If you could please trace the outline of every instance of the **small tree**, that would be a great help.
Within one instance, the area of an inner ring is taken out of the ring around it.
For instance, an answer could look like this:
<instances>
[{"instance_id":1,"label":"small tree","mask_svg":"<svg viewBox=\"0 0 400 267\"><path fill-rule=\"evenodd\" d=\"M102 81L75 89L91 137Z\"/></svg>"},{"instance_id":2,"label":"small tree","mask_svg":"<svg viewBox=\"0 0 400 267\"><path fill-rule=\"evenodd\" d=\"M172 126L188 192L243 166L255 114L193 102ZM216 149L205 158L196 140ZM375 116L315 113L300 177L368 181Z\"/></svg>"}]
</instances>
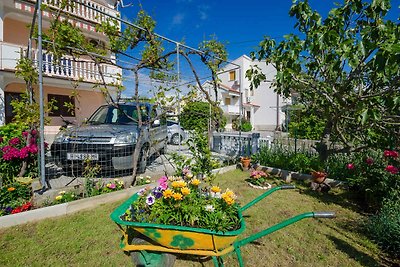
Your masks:
<instances>
[{"instance_id":1,"label":"small tree","mask_svg":"<svg viewBox=\"0 0 400 267\"><path fill-rule=\"evenodd\" d=\"M295 1L290 10L289 15L297 19L296 27L300 35L291 34L284 36L285 40L278 43L269 37L261 42L259 51L251 54L253 58L264 59L275 66L277 73L275 83L278 93L289 96L294 89L299 94L299 98L309 112L325 121L321 142L317 149L322 159L325 160L329 154L337 152L350 152L360 150L370 146L399 146L400 126L400 64L400 48L399 44L400 34L400 24L384 18L390 8L390 0L376 0L365 2L361 0L346 0L342 5L331 10L325 19L310 7L308 1ZM265 77L258 68L253 68L245 75L252 80L252 86L257 87ZM331 140L341 144L342 148L328 147Z\"/></svg>"},{"instance_id":2,"label":"small tree","mask_svg":"<svg viewBox=\"0 0 400 267\"><path fill-rule=\"evenodd\" d=\"M218 130L224 128L226 124L226 119L223 115L223 111L217 106L210 105L208 102L201 102L197 101L195 102L191 102L186 105L183 110L181 114L180 120L182 127L188 130L198 130L207 131L210 118L214 128Z\"/></svg>"}]
</instances>

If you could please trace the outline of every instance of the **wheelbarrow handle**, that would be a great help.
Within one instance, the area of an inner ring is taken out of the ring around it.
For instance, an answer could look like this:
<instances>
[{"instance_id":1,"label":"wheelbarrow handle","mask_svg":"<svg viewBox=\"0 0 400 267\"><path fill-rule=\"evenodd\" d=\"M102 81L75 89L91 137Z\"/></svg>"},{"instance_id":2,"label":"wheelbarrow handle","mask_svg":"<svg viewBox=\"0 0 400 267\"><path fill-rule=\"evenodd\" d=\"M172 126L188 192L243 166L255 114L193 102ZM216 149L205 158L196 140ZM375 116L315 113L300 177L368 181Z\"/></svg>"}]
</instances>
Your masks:
<instances>
[{"instance_id":1,"label":"wheelbarrow handle","mask_svg":"<svg viewBox=\"0 0 400 267\"><path fill-rule=\"evenodd\" d=\"M325 212L314 212L314 218L334 218L336 217L335 212L323 211Z\"/></svg>"},{"instance_id":2,"label":"wheelbarrow handle","mask_svg":"<svg viewBox=\"0 0 400 267\"><path fill-rule=\"evenodd\" d=\"M283 189L293 189L297 188L293 185L281 185L283 186L278 186L271 189L267 191L261 195L251 201L244 206L240 209L242 212L249 208L250 207L254 205L260 201L274 192Z\"/></svg>"}]
</instances>

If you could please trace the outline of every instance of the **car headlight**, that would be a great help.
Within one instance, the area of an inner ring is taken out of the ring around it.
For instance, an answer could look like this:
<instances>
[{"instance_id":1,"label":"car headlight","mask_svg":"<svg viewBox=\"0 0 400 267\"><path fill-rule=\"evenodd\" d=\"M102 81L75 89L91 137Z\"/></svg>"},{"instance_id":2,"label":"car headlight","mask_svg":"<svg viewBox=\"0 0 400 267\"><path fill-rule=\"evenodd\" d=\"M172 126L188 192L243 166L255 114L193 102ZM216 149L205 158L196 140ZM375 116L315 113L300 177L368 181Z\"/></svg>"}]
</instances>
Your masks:
<instances>
[{"instance_id":1,"label":"car headlight","mask_svg":"<svg viewBox=\"0 0 400 267\"><path fill-rule=\"evenodd\" d=\"M64 131L61 131L57 133L53 142L56 143L62 143L64 141L65 137L66 136Z\"/></svg>"},{"instance_id":2,"label":"car headlight","mask_svg":"<svg viewBox=\"0 0 400 267\"><path fill-rule=\"evenodd\" d=\"M115 140L114 145L121 145L134 144L136 140L136 133L132 132L127 134L118 135Z\"/></svg>"}]
</instances>

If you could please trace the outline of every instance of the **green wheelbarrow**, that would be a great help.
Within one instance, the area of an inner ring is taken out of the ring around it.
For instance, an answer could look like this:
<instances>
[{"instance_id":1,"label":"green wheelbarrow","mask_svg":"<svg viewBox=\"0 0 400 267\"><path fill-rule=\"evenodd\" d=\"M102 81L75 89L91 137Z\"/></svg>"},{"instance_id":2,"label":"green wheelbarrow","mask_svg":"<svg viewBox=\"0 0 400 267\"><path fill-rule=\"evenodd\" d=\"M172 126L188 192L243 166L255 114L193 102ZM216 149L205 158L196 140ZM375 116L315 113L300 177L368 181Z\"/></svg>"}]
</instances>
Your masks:
<instances>
[{"instance_id":1,"label":"green wheelbarrow","mask_svg":"<svg viewBox=\"0 0 400 267\"><path fill-rule=\"evenodd\" d=\"M120 246L126 252L131 254L132 259L137 266L173 266L176 257L175 254L187 254L201 256L211 256L215 266L223 266L223 261L222 257L228 253L235 252L240 266L245 266L240 251L241 247L260 238L299 221L305 218L332 218L336 215L332 212L308 212L295 216L243 239L238 239L239 235L245 230L245 221L242 215L243 212L274 192L283 189L294 189L295 187L291 185L278 186L267 191L239 209L238 213L241 223L240 228L234 231L218 232L206 229L178 226L126 221L122 220L121 218L130 205L140 197L136 193L111 213L111 218L118 226L122 232L122 236Z\"/></svg>"}]
</instances>

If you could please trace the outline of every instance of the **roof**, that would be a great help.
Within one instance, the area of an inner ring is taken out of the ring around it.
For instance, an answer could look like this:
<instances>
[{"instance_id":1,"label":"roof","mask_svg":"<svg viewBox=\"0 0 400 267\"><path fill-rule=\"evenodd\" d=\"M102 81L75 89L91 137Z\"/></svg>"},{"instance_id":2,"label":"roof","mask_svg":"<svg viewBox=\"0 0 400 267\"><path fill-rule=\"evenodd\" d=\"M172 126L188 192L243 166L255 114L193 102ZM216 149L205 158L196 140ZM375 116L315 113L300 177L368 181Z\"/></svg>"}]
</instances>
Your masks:
<instances>
[{"instance_id":1,"label":"roof","mask_svg":"<svg viewBox=\"0 0 400 267\"><path fill-rule=\"evenodd\" d=\"M240 93L239 91L228 86L220 83L219 86L223 89L225 89L231 92L237 93L240 94Z\"/></svg>"},{"instance_id":2,"label":"roof","mask_svg":"<svg viewBox=\"0 0 400 267\"><path fill-rule=\"evenodd\" d=\"M254 107L259 108L260 106L256 104L250 103L243 103L243 106L246 107Z\"/></svg>"}]
</instances>

